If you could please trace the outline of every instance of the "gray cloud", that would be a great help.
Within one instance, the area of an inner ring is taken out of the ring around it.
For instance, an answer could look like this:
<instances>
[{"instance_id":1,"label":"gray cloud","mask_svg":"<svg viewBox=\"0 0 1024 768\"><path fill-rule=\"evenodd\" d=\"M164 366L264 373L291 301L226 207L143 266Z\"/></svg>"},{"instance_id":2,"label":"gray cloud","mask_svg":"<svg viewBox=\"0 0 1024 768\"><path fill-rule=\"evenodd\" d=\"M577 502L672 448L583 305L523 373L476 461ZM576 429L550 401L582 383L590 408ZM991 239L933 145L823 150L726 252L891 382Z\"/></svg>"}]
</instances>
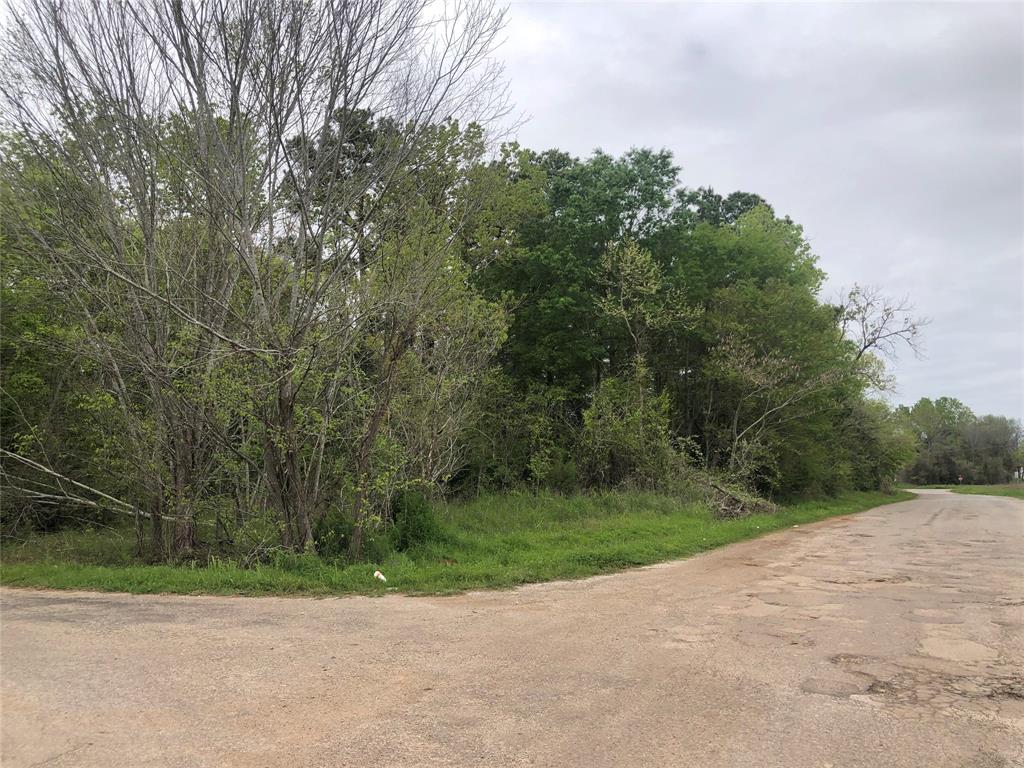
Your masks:
<instances>
[{"instance_id":1,"label":"gray cloud","mask_svg":"<svg viewBox=\"0 0 1024 768\"><path fill-rule=\"evenodd\" d=\"M898 402L946 394L959 397L976 411L1024 417L1024 8L1019 4L803 4L514 3L504 56L515 101L531 118L519 131L520 142L534 148L557 147L582 155L598 147L616 153L634 146L667 147L674 152L686 185L758 192L802 224L830 277L826 297L855 282L882 285L892 294L906 294L932 322L926 331L926 358L904 355L893 367L899 382Z\"/></svg>"}]
</instances>

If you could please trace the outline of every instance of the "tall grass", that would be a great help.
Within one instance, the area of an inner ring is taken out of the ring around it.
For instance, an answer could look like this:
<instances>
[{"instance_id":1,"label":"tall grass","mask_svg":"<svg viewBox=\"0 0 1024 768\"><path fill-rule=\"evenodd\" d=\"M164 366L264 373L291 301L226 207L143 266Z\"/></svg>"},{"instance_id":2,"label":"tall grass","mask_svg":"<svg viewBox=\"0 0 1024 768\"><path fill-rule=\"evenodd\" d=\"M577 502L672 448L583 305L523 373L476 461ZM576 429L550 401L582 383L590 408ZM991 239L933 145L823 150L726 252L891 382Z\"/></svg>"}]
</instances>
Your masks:
<instances>
[{"instance_id":1,"label":"tall grass","mask_svg":"<svg viewBox=\"0 0 1024 768\"><path fill-rule=\"evenodd\" d=\"M141 565L132 559L133 539L129 532L67 531L3 545L0 581L4 585L149 593L273 594L380 594L390 590L412 593L448 593L477 588L497 588L548 580L577 578L690 555L783 528L912 498L912 494L851 493L835 499L794 504L781 508L778 513L724 521L716 520L705 504L652 493L618 492L581 496L518 494L482 497L468 502L441 505L437 510L441 529L436 539L407 552L391 554L380 562L354 565L329 564L314 556L282 555L273 565L243 568L234 563L213 561L200 565ZM386 584L372 578L378 568L388 577Z\"/></svg>"}]
</instances>

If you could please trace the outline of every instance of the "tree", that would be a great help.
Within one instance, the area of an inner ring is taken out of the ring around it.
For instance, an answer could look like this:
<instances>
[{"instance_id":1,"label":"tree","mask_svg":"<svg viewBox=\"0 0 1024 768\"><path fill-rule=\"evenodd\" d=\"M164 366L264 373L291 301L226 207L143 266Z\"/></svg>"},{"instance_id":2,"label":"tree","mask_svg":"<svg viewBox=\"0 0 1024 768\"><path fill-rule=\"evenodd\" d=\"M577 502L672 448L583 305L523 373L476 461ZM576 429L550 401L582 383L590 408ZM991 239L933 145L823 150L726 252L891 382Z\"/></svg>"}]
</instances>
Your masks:
<instances>
[{"instance_id":1,"label":"tree","mask_svg":"<svg viewBox=\"0 0 1024 768\"><path fill-rule=\"evenodd\" d=\"M580 408L605 371L605 359L619 359L621 366L629 366L631 355L609 347L600 300L605 292L606 254L630 241L641 248L668 223L674 206L673 194L678 172L669 153L633 149L619 159L599 151L584 161L554 150L530 156L530 163L543 174L545 206L519 225L516 258L500 260L479 276L479 285L493 298L506 295L515 307L509 330L509 342L501 353L506 371L520 382L537 381L567 390Z\"/></svg>"},{"instance_id":2,"label":"tree","mask_svg":"<svg viewBox=\"0 0 1024 768\"><path fill-rule=\"evenodd\" d=\"M736 191L723 198L708 186L694 190L680 190L679 197L682 207L694 223L705 223L714 226L731 226L736 224L742 216L759 207L765 208L774 216L771 206L760 195Z\"/></svg>"},{"instance_id":3,"label":"tree","mask_svg":"<svg viewBox=\"0 0 1024 768\"><path fill-rule=\"evenodd\" d=\"M966 460L961 471L970 483L995 484L1008 482L1012 479L1016 466L1015 455L1021 442L1021 426L1016 421L1000 416L987 415L965 424L961 427Z\"/></svg>"},{"instance_id":4,"label":"tree","mask_svg":"<svg viewBox=\"0 0 1024 768\"><path fill-rule=\"evenodd\" d=\"M580 457L585 479L591 485L613 487L627 482L646 487L664 486L671 478L676 460L669 433L667 396L653 392L643 362L638 359L636 368L628 376L607 378L601 382L589 407L584 411L580 447Z\"/></svg>"},{"instance_id":5,"label":"tree","mask_svg":"<svg viewBox=\"0 0 1024 768\"><path fill-rule=\"evenodd\" d=\"M957 483L962 477L966 483L1001 483L1010 481L1018 467L1018 454L1022 439L1019 422L999 416L976 417L967 406L955 398L941 397L933 401L924 397L911 407L902 406L898 413L916 439L916 455L905 471L905 478L920 484Z\"/></svg>"},{"instance_id":6,"label":"tree","mask_svg":"<svg viewBox=\"0 0 1024 768\"><path fill-rule=\"evenodd\" d=\"M861 490L889 489L901 470L914 458L916 447L915 437L903 421L885 402L878 400L862 400L854 403L842 423L842 456L838 466L847 466L853 488Z\"/></svg>"},{"instance_id":7,"label":"tree","mask_svg":"<svg viewBox=\"0 0 1024 768\"><path fill-rule=\"evenodd\" d=\"M649 345L652 334L658 332L674 334L693 324L700 312L685 304L680 292L674 289L665 278L660 267L648 251L642 249L630 240L623 244L610 247L603 258L601 280L605 287L605 295L599 299L599 306L604 316L613 328L624 328L628 336L629 358L635 366L637 360L644 361L649 353Z\"/></svg>"},{"instance_id":8,"label":"tree","mask_svg":"<svg viewBox=\"0 0 1024 768\"><path fill-rule=\"evenodd\" d=\"M906 297L895 299L885 296L879 288L855 285L847 294L838 308L841 327L845 336L854 344L857 360L872 351L891 359L895 357L900 346L905 344L916 354L920 354L920 337L922 329L928 323L927 319L912 316L913 306Z\"/></svg>"},{"instance_id":9,"label":"tree","mask_svg":"<svg viewBox=\"0 0 1024 768\"><path fill-rule=\"evenodd\" d=\"M941 397L933 401L924 397L910 408L901 407L900 412L917 438L918 444L917 456L907 471L907 475L913 482L924 484L957 482L963 464L964 448L962 439L964 427L975 420L975 416L968 407L955 398Z\"/></svg>"},{"instance_id":10,"label":"tree","mask_svg":"<svg viewBox=\"0 0 1024 768\"><path fill-rule=\"evenodd\" d=\"M98 367L83 346L83 333L74 321L74 307L63 293L53 290L55 276L31 258L33 243L22 238L24 229L16 218L17 206L11 182L16 177L5 173L0 182L0 343L0 472L2 476L2 533L9 536L25 529L52 529L68 522L103 521L109 516L100 503L104 495L124 495L123 474L93 472L93 458L101 455L111 462L111 440L104 434L116 424L98 376ZM14 141L6 141L1 154L8 159L3 170L36 175L46 172L29 160ZM119 511L131 510L130 504L117 504ZM75 477L81 485L74 486L65 479Z\"/></svg>"},{"instance_id":11,"label":"tree","mask_svg":"<svg viewBox=\"0 0 1024 768\"><path fill-rule=\"evenodd\" d=\"M47 185L27 183L14 194L27 210L45 212L45 223L22 217L37 251L68 286L118 404L131 452L143 459L145 485L138 502L152 521L153 547L160 553L166 499L171 499L176 552L194 548L197 505L228 466L215 445L226 436L225 451L261 477L266 501L278 515L284 545L309 549L331 480L326 448L354 395L345 385L360 377L360 340L384 327L381 368L368 378L378 392L416 329L395 322L396 284L382 275L417 230L416 184L431 176L419 163L444 118L463 113L490 119L502 112L500 70L489 58L504 18L485 0L432 9L414 0L366 0L338 5L269 1L243 5L155 0L144 4L107 0L78 5L48 0L14 10L2 52L6 71L0 89L18 136L48 171ZM248 383L229 422L215 417L219 366L244 371ZM352 470L360 477L386 407L371 406ZM463 225L448 208L444 228L453 234ZM450 234L442 246L450 252L457 239ZM362 490L355 490L356 519Z\"/></svg>"}]
</instances>

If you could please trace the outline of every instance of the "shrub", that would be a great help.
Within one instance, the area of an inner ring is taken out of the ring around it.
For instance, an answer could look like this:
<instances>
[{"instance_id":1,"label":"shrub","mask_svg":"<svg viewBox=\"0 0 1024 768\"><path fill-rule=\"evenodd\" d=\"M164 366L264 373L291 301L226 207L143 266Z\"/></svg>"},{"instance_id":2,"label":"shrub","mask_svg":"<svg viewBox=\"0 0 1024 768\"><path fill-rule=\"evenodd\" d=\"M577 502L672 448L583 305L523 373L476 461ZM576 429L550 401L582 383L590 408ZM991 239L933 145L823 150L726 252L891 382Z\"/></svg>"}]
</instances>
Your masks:
<instances>
[{"instance_id":1,"label":"shrub","mask_svg":"<svg viewBox=\"0 0 1024 768\"><path fill-rule=\"evenodd\" d=\"M422 492L408 490L396 493L392 500L392 518L394 525L391 538L394 549L398 551L406 551L422 545L440 537L440 527L428 499Z\"/></svg>"},{"instance_id":2,"label":"shrub","mask_svg":"<svg viewBox=\"0 0 1024 768\"><path fill-rule=\"evenodd\" d=\"M354 528L352 519L345 511L336 508L329 511L314 526L314 538L317 551L320 556L326 559L345 558Z\"/></svg>"},{"instance_id":3,"label":"shrub","mask_svg":"<svg viewBox=\"0 0 1024 768\"><path fill-rule=\"evenodd\" d=\"M556 445L547 445L539 448L531 458L529 465L530 474L536 486L556 491L560 493L570 494L578 490L578 471L576 463L567 449Z\"/></svg>"},{"instance_id":4,"label":"shrub","mask_svg":"<svg viewBox=\"0 0 1024 768\"><path fill-rule=\"evenodd\" d=\"M333 509L318 521L314 529L314 538L317 552L325 561L349 561L349 547L354 527L350 514L342 509ZM395 550L395 531L380 522L364 530L361 555L359 559L363 561L379 563L387 559Z\"/></svg>"},{"instance_id":5,"label":"shrub","mask_svg":"<svg viewBox=\"0 0 1024 768\"><path fill-rule=\"evenodd\" d=\"M658 487L672 472L677 462L670 438L667 396L654 394L647 382L638 375L628 379L609 378L602 381L591 404L583 414L583 428L580 451L585 478L591 485L614 486L628 482L646 487Z\"/></svg>"},{"instance_id":6,"label":"shrub","mask_svg":"<svg viewBox=\"0 0 1024 768\"><path fill-rule=\"evenodd\" d=\"M440 527L428 498L420 491L406 490L393 495L390 505L390 521L376 518L364 530L361 560L381 563L396 551L407 551L440 537ZM351 516L345 509L337 508L331 510L319 520L314 530L317 553L326 560L347 560L354 526Z\"/></svg>"},{"instance_id":7,"label":"shrub","mask_svg":"<svg viewBox=\"0 0 1024 768\"><path fill-rule=\"evenodd\" d=\"M466 434L466 464L453 480L453 489L473 492L504 491L529 485L571 492L577 488L576 467L571 455L576 429L566 392L558 387L536 385L521 387L505 375L495 374L484 379L476 405L477 411L475 422Z\"/></svg>"}]
</instances>

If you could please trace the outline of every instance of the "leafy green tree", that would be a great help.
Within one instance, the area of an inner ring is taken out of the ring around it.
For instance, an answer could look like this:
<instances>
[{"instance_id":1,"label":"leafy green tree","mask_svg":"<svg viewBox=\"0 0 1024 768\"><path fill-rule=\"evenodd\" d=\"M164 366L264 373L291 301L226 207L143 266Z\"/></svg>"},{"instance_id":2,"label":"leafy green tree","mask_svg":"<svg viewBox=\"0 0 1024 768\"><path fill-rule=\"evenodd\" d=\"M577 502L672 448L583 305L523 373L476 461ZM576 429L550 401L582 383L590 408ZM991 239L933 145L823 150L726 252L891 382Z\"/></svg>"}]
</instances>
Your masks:
<instances>
[{"instance_id":1,"label":"leafy green tree","mask_svg":"<svg viewBox=\"0 0 1024 768\"><path fill-rule=\"evenodd\" d=\"M684 210L691 215L687 218L694 223L705 223L716 227L736 224L743 215L759 207L765 208L774 216L770 206L760 195L737 191L723 197L707 186L693 190L681 190L678 196Z\"/></svg>"},{"instance_id":2,"label":"leafy green tree","mask_svg":"<svg viewBox=\"0 0 1024 768\"><path fill-rule=\"evenodd\" d=\"M748 284L720 290L709 318L717 338L708 358L704 374L712 392L704 405L707 458L711 466L722 466L758 484L779 485L778 468L801 431L817 426L819 417L835 409L855 373L846 357L833 314L803 289L776 283L762 290Z\"/></svg>"},{"instance_id":3,"label":"leafy green tree","mask_svg":"<svg viewBox=\"0 0 1024 768\"><path fill-rule=\"evenodd\" d=\"M841 440L838 445L842 452L842 460L849 468L853 488L860 490L889 489L897 476L914 457L916 450L916 439L905 423L884 401L864 399L854 402L842 423Z\"/></svg>"},{"instance_id":4,"label":"leafy green tree","mask_svg":"<svg viewBox=\"0 0 1024 768\"><path fill-rule=\"evenodd\" d=\"M626 359L612 369L622 368L625 364L636 365L638 360L643 364L648 359L652 338L655 334L672 336L687 330L699 316L699 311L686 305L681 292L666 279L661 268L648 251L641 249L632 241L626 241L623 245L610 247L602 261L601 281L605 288L605 294L599 300L599 306L608 327L607 337L613 339L616 331L626 330L626 338L617 343L609 343L609 355L622 350Z\"/></svg>"},{"instance_id":5,"label":"leafy green tree","mask_svg":"<svg viewBox=\"0 0 1024 768\"><path fill-rule=\"evenodd\" d=\"M640 247L670 219L678 170L667 153L635 149L619 159L598 151L584 162L553 150L532 157L532 161L544 173L546 202L545 213L521 224L518 235L519 250L515 259L499 260L480 276L480 284L490 296L507 295L514 308L508 343L500 355L506 370L521 383L536 381L568 391L581 405L601 377L610 351L600 301L603 295L606 253L631 239ZM626 365L631 355L618 355Z\"/></svg>"},{"instance_id":6,"label":"leafy green tree","mask_svg":"<svg viewBox=\"0 0 1024 768\"><path fill-rule=\"evenodd\" d=\"M962 478L965 483L1003 483L1011 480L1019 466L1018 457L1022 438L1020 424L1013 420L998 416L976 417L967 406L955 398L941 397L933 401L924 397L911 407L901 406L898 413L916 439L916 455L905 471L905 478L917 484L934 484L957 483Z\"/></svg>"},{"instance_id":7,"label":"leafy green tree","mask_svg":"<svg viewBox=\"0 0 1024 768\"><path fill-rule=\"evenodd\" d=\"M1021 442L1021 427L1016 421L1000 416L986 415L966 424L961 427L965 458L963 474L970 482L986 484L996 484L1008 482L1013 478L1014 471L1017 467L1015 455Z\"/></svg>"},{"instance_id":8,"label":"leafy green tree","mask_svg":"<svg viewBox=\"0 0 1024 768\"><path fill-rule=\"evenodd\" d=\"M907 471L907 475L913 482L924 484L956 482L960 473L958 468L963 460L962 427L976 419L970 409L957 399L948 397L940 397L934 401L924 397L911 408L901 407L900 411L918 440L918 455Z\"/></svg>"},{"instance_id":9,"label":"leafy green tree","mask_svg":"<svg viewBox=\"0 0 1024 768\"><path fill-rule=\"evenodd\" d=\"M640 363L628 377L610 377L603 380L595 393L592 404L584 411L580 448L580 458L585 479L590 485L612 487L627 483L647 487L663 486L681 464L673 448L669 432L668 407L667 397L654 392L647 373Z\"/></svg>"}]
</instances>

